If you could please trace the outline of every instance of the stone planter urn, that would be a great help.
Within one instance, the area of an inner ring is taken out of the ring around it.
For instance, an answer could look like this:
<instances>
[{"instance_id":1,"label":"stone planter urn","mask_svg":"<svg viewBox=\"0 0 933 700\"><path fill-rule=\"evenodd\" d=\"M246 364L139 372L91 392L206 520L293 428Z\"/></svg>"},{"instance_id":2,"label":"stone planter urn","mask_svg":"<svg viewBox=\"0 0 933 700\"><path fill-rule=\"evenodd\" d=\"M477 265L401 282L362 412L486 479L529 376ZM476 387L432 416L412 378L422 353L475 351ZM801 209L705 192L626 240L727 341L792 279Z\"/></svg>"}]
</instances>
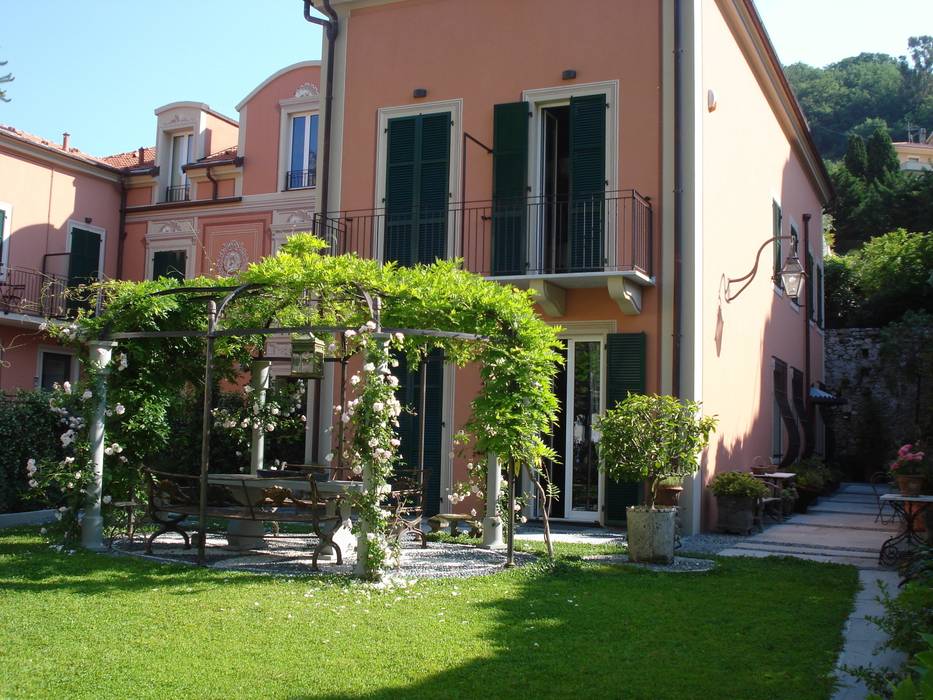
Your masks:
<instances>
[{"instance_id":1,"label":"stone planter urn","mask_svg":"<svg viewBox=\"0 0 933 700\"><path fill-rule=\"evenodd\" d=\"M752 496L717 496L717 530L724 532L747 535L753 529L755 512L757 505L757 499Z\"/></svg>"},{"instance_id":2,"label":"stone planter urn","mask_svg":"<svg viewBox=\"0 0 933 700\"><path fill-rule=\"evenodd\" d=\"M628 553L630 561L643 563L671 564L674 559L675 519L676 512L674 508L651 508L633 506L626 509Z\"/></svg>"}]
</instances>

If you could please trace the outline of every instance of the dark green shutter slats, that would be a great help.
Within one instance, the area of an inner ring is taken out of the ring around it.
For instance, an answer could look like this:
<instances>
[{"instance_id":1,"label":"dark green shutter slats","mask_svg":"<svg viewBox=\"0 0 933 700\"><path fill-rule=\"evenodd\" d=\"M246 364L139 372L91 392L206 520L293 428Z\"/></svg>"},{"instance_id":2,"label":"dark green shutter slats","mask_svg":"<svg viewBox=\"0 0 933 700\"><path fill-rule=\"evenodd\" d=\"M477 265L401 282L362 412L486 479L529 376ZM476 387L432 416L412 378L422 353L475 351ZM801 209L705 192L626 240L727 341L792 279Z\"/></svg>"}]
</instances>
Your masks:
<instances>
[{"instance_id":1,"label":"dark green shutter slats","mask_svg":"<svg viewBox=\"0 0 933 700\"><path fill-rule=\"evenodd\" d=\"M404 266L410 266L414 263L412 251L414 232L417 143L418 125L416 116L389 120L388 125L388 140L386 194L385 260L395 261Z\"/></svg>"},{"instance_id":2,"label":"dark green shutter slats","mask_svg":"<svg viewBox=\"0 0 933 700\"><path fill-rule=\"evenodd\" d=\"M781 257L781 245L782 241L778 239L782 234L782 212L779 203L772 201L772 237L775 238L773 245L773 270L774 284L780 288L783 287L780 274L783 264Z\"/></svg>"},{"instance_id":3,"label":"dark green shutter slats","mask_svg":"<svg viewBox=\"0 0 933 700\"><path fill-rule=\"evenodd\" d=\"M158 279L162 277L166 277L180 281L185 280L186 260L186 251L157 251L153 254L152 273L152 279Z\"/></svg>"},{"instance_id":4,"label":"dark green shutter slats","mask_svg":"<svg viewBox=\"0 0 933 700\"><path fill-rule=\"evenodd\" d=\"M787 364L775 357L774 362L773 378L774 394L788 438L787 449L783 454L780 463L780 467L788 467L796 461L800 453L800 432L792 410L787 391Z\"/></svg>"},{"instance_id":5,"label":"dark green shutter slats","mask_svg":"<svg viewBox=\"0 0 933 700\"><path fill-rule=\"evenodd\" d=\"M529 119L529 105L526 101L494 105L493 167L493 211L491 253L491 267L494 275L511 275L524 274L526 269L526 240Z\"/></svg>"},{"instance_id":6,"label":"dark green shutter slats","mask_svg":"<svg viewBox=\"0 0 933 700\"><path fill-rule=\"evenodd\" d=\"M385 260L408 266L419 263L429 264L446 257L447 225L449 188L450 112L393 119L388 121L388 134L386 188Z\"/></svg>"},{"instance_id":7,"label":"dark green shutter slats","mask_svg":"<svg viewBox=\"0 0 933 700\"><path fill-rule=\"evenodd\" d=\"M4 252L3 247L5 243L3 236L5 223L6 213L4 210L0 210L0 261L2 261Z\"/></svg>"},{"instance_id":8,"label":"dark green shutter slats","mask_svg":"<svg viewBox=\"0 0 933 700\"><path fill-rule=\"evenodd\" d=\"M824 325L824 305L823 301L824 291L824 279L822 266L818 266L816 272L816 282L815 305L817 308L817 324L821 329Z\"/></svg>"},{"instance_id":9,"label":"dark green shutter slats","mask_svg":"<svg viewBox=\"0 0 933 700\"><path fill-rule=\"evenodd\" d=\"M100 234L76 228L71 231L71 248L69 258L69 269L68 278L69 286L89 283L98 279L98 273L100 246Z\"/></svg>"},{"instance_id":10,"label":"dark green shutter slats","mask_svg":"<svg viewBox=\"0 0 933 700\"><path fill-rule=\"evenodd\" d=\"M439 512L440 506L443 412L443 378L444 364L442 351L434 351L427 361L425 417L424 467L427 472L425 484L425 516L432 516ZM420 435L421 376L418 368L414 367L409 372L407 358L402 355L397 357L400 365L392 371L399 380L397 396L405 409L399 417L398 435L401 442L399 449L401 469L417 469L419 465Z\"/></svg>"},{"instance_id":11,"label":"dark green shutter slats","mask_svg":"<svg viewBox=\"0 0 933 700\"><path fill-rule=\"evenodd\" d=\"M627 397L629 393L643 394L646 390L646 335L642 333L622 333L607 335L606 356L607 377L606 386L606 398L607 408L612 408ZM607 477L605 481L606 491L604 496L605 510L605 519L607 523L625 523L625 507L641 502L642 483L619 483Z\"/></svg>"},{"instance_id":12,"label":"dark green shutter slats","mask_svg":"<svg viewBox=\"0 0 933 700\"><path fill-rule=\"evenodd\" d=\"M805 459L813 454L815 441L813 427L807 413L805 398L804 376L802 372L796 368L792 368L792 377L791 382L793 406L803 430L804 442L803 448L800 453L801 458Z\"/></svg>"},{"instance_id":13,"label":"dark green shutter slats","mask_svg":"<svg viewBox=\"0 0 933 700\"><path fill-rule=\"evenodd\" d=\"M806 268L806 302L808 306L808 314L810 320L816 320L816 307L814 293L815 286L814 273L814 260L811 253L807 251Z\"/></svg>"},{"instance_id":14,"label":"dark green shutter slats","mask_svg":"<svg viewBox=\"0 0 933 700\"><path fill-rule=\"evenodd\" d=\"M601 269L604 263L603 244L604 237L606 172L606 103L604 94L572 98L570 106L570 148L571 204L570 266L574 271Z\"/></svg>"}]
</instances>

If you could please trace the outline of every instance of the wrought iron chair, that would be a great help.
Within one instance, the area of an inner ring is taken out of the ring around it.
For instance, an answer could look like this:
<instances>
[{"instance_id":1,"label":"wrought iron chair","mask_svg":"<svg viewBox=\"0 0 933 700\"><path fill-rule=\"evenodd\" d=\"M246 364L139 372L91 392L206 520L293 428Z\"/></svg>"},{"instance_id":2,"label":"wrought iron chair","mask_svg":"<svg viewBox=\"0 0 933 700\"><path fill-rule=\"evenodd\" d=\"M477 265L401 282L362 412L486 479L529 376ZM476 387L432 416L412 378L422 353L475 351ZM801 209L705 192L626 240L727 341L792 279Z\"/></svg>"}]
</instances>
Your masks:
<instances>
[{"instance_id":1,"label":"wrought iron chair","mask_svg":"<svg viewBox=\"0 0 933 700\"><path fill-rule=\"evenodd\" d=\"M425 489L427 470L411 470L398 473L392 480L391 490L389 494L387 507L392 513L391 527L393 535L398 542L405 533L409 533L415 536L420 542L422 548L427 548L427 543L425 534L421 527L424 515Z\"/></svg>"},{"instance_id":2,"label":"wrought iron chair","mask_svg":"<svg viewBox=\"0 0 933 700\"><path fill-rule=\"evenodd\" d=\"M289 495L299 514L303 516L301 520L310 520L313 531L318 538L318 543L314 549L312 561L312 571L319 571L318 558L325 548L332 547L335 553L337 565L343 565L343 558L341 548L332 538L341 525L342 518L339 512L341 496L323 496L319 491L316 478L312 475L308 478L309 490L309 496L306 500ZM334 515L327 515L329 505L335 507Z\"/></svg>"},{"instance_id":3,"label":"wrought iron chair","mask_svg":"<svg viewBox=\"0 0 933 700\"><path fill-rule=\"evenodd\" d=\"M892 491L890 474L885 471L880 471L873 474L870 478L869 482L875 496L878 510L875 519L875 523L890 524L896 520L897 515L893 508L887 503L881 500L881 496Z\"/></svg>"}]
</instances>

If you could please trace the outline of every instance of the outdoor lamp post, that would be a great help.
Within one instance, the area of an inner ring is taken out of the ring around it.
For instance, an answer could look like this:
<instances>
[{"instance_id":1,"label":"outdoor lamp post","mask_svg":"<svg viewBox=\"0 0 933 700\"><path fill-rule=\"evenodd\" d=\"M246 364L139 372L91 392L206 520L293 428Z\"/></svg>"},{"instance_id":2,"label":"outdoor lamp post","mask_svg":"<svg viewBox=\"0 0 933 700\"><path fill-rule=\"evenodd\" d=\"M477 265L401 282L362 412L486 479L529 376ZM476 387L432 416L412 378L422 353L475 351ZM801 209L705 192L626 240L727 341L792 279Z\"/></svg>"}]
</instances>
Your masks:
<instances>
[{"instance_id":1,"label":"outdoor lamp post","mask_svg":"<svg viewBox=\"0 0 933 700\"><path fill-rule=\"evenodd\" d=\"M324 371L324 361L325 355L323 342L312 334L292 336L291 367L291 376L306 379L322 379Z\"/></svg>"}]
</instances>

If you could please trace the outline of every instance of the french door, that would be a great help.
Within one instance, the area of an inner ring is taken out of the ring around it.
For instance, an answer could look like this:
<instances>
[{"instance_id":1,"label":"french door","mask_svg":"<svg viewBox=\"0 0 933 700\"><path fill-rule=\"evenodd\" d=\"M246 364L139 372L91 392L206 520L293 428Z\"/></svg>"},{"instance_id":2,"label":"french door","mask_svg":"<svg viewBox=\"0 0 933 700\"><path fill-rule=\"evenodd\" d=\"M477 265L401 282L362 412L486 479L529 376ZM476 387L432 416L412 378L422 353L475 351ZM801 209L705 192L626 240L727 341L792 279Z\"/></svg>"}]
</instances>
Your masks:
<instances>
[{"instance_id":1,"label":"french door","mask_svg":"<svg viewBox=\"0 0 933 700\"><path fill-rule=\"evenodd\" d=\"M593 336L566 339L565 364L557 376L555 389L561 404L557 423L550 438L550 444L558 456L558 461L547 466L549 477L560 493L552 505L550 517L592 522L599 521L601 501L600 476L598 468L598 437L594 424L604 407L604 338Z\"/></svg>"}]
</instances>

